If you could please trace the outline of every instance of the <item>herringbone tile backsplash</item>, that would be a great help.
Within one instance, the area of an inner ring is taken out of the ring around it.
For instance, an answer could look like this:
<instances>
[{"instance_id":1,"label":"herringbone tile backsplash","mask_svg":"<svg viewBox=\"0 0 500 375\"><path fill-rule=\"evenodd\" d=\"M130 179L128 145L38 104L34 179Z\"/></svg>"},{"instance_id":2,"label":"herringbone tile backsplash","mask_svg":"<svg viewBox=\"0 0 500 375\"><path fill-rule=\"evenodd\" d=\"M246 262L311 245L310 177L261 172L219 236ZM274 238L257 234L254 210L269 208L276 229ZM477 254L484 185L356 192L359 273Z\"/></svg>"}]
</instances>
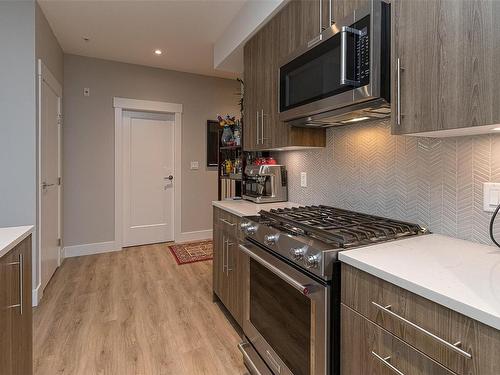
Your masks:
<instances>
[{"instance_id":1,"label":"herringbone tile backsplash","mask_svg":"<svg viewBox=\"0 0 500 375\"><path fill-rule=\"evenodd\" d=\"M483 212L483 182L500 182L500 135L488 135L439 139L396 136L391 136L389 122L327 129L327 147L319 150L282 152L275 154L279 161L287 166L289 179L289 200L303 204L323 204L418 223L434 232L482 243L490 243L488 228L491 214ZM300 174L303 170L308 173L308 188L300 188ZM500 239L500 222L494 229Z\"/></svg>"}]
</instances>

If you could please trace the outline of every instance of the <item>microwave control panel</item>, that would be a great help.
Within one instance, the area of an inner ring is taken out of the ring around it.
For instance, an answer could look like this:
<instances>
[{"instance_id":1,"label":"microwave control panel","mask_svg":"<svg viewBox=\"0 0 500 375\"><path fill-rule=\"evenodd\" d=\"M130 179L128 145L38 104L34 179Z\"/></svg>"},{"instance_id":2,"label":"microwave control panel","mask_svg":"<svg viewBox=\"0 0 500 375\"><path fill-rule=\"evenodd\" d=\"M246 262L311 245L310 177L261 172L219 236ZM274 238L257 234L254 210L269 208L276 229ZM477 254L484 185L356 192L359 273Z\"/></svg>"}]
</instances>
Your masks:
<instances>
[{"instance_id":1,"label":"microwave control panel","mask_svg":"<svg viewBox=\"0 0 500 375\"><path fill-rule=\"evenodd\" d=\"M361 31L361 35L357 36L356 41L356 79L359 83L361 87L369 83L370 73L370 15L353 24L353 28Z\"/></svg>"}]
</instances>

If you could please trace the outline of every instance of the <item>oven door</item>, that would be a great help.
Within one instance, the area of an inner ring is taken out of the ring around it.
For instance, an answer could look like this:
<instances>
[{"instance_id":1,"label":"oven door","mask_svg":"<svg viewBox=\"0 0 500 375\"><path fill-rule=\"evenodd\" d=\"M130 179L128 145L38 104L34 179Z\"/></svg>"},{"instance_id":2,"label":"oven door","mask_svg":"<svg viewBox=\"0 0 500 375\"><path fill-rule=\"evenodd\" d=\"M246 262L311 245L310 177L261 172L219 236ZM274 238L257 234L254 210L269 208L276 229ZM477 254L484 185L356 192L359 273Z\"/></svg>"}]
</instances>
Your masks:
<instances>
[{"instance_id":1,"label":"oven door","mask_svg":"<svg viewBox=\"0 0 500 375\"><path fill-rule=\"evenodd\" d=\"M248 241L239 248L250 258L245 291L245 312L243 326L244 334L275 375L329 375L329 346L330 318L329 309L330 287L315 280L259 247Z\"/></svg>"}]
</instances>

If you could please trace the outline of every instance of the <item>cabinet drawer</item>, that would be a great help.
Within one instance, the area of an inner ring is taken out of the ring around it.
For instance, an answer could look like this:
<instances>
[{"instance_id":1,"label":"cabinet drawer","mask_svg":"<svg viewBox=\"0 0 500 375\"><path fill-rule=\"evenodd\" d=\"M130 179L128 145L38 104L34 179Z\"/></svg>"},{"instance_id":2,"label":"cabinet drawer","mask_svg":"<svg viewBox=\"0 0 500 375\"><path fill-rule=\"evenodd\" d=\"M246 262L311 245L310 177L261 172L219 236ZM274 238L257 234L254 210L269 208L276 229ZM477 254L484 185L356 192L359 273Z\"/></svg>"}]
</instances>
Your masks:
<instances>
[{"instance_id":1,"label":"cabinet drawer","mask_svg":"<svg viewBox=\"0 0 500 375\"><path fill-rule=\"evenodd\" d=\"M220 214L218 218L220 227L229 236L235 237L236 238L238 234L240 219L239 217L233 214L223 210L220 210Z\"/></svg>"},{"instance_id":2,"label":"cabinet drawer","mask_svg":"<svg viewBox=\"0 0 500 375\"><path fill-rule=\"evenodd\" d=\"M359 375L363 374L378 375L454 375L453 373L425 355L406 344L401 340L381 328L346 306L341 304L341 366L343 375Z\"/></svg>"},{"instance_id":3,"label":"cabinet drawer","mask_svg":"<svg viewBox=\"0 0 500 375\"><path fill-rule=\"evenodd\" d=\"M448 368L461 375L493 375L500 374L500 331L485 325L408 291L343 263L342 268L342 303L348 306Z\"/></svg>"}]
</instances>

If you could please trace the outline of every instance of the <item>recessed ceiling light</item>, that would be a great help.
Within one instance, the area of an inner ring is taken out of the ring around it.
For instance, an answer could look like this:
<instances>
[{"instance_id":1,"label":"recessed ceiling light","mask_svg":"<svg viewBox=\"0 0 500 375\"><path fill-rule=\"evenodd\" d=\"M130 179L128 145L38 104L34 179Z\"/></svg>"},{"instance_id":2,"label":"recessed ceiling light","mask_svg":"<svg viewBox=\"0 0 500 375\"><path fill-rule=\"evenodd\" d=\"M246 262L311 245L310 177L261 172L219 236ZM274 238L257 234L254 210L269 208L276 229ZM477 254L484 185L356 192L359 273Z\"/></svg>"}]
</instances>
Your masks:
<instances>
[{"instance_id":1,"label":"recessed ceiling light","mask_svg":"<svg viewBox=\"0 0 500 375\"><path fill-rule=\"evenodd\" d=\"M500 131L500 127L495 127L497 128L493 128L494 131Z\"/></svg>"},{"instance_id":2,"label":"recessed ceiling light","mask_svg":"<svg viewBox=\"0 0 500 375\"><path fill-rule=\"evenodd\" d=\"M90 40L90 38L86 36L83 36L82 38L85 42L89 42Z\"/></svg>"},{"instance_id":3,"label":"recessed ceiling light","mask_svg":"<svg viewBox=\"0 0 500 375\"><path fill-rule=\"evenodd\" d=\"M157 49L153 52L157 55L161 55L162 54L162 50L158 49Z\"/></svg>"}]
</instances>

